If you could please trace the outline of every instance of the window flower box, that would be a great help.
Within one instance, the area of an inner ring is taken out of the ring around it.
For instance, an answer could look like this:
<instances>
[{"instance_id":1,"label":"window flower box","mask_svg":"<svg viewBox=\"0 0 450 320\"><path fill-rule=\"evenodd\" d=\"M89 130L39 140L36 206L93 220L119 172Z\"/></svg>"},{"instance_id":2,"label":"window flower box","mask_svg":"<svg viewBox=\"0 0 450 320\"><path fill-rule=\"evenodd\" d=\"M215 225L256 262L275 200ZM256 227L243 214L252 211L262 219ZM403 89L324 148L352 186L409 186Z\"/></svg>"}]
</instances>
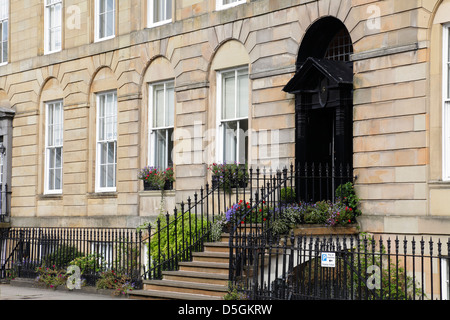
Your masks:
<instances>
[{"instance_id":1,"label":"window flower box","mask_svg":"<svg viewBox=\"0 0 450 320\"><path fill-rule=\"evenodd\" d=\"M158 168L148 166L139 171L138 178L143 181L144 190L173 190L173 182L175 181L174 176L174 171L172 167L165 169L167 170L162 171Z\"/></svg>"}]
</instances>

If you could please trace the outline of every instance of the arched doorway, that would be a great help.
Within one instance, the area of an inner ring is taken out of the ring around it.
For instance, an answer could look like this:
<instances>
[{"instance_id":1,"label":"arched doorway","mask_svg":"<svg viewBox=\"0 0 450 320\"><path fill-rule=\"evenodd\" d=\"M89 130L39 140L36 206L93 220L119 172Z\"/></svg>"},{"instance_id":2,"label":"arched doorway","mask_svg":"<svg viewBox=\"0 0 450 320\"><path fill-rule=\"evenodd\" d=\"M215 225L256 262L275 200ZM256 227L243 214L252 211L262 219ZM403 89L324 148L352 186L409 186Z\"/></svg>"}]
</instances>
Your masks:
<instances>
[{"instance_id":1,"label":"arched doorway","mask_svg":"<svg viewBox=\"0 0 450 320\"><path fill-rule=\"evenodd\" d=\"M340 184L352 180L353 134L353 67L350 57L353 52L353 48L351 38L344 24L336 18L326 17L313 24L306 33L301 45L297 61L297 70L295 75L283 90L296 95L296 165L303 178L297 187L297 192L303 200L314 201L326 199L330 200L334 199L336 187Z\"/></svg>"}]
</instances>

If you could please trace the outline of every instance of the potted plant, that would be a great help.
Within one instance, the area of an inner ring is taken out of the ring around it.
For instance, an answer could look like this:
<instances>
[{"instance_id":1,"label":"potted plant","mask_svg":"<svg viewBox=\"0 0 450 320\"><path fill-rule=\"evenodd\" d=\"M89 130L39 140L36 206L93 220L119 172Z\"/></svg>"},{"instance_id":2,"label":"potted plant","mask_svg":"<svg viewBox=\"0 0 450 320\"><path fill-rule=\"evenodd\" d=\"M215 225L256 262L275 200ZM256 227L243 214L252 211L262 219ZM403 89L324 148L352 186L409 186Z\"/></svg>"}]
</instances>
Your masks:
<instances>
[{"instance_id":1,"label":"potted plant","mask_svg":"<svg viewBox=\"0 0 450 320\"><path fill-rule=\"evenodd\" d=\"M214 163L207 168L212 172L212 185L213 189L220 187L227 192L231 192L231 188L246 188L248 181L248 170L246 164L240 164L236 162L229 164L225 163L221 164L217 163Z\"/></svg>"},{"instance_id":2,"label":"potted plant","mask_svg":"<svg viewBox=\"0 0 450 320\"><path fill-rule=\"evenodd\" d=\"M173 182L175 181L174 176L174 171L172 167L167 168L166 170L162 171L158 168L150 166L146 166L139 172L138 177L141 180L143 180L144 190L173 190Z\"/></svg>"}]
</instances>

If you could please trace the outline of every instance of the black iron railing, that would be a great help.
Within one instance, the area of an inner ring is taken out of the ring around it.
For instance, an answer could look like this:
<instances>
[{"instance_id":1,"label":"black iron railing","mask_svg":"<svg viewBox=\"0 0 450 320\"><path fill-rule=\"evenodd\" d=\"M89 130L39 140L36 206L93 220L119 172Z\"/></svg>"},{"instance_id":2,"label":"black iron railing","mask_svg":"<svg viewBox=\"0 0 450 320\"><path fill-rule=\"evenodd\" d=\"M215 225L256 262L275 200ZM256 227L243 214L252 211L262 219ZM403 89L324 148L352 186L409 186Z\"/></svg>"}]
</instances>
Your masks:
<instances>
[{"instance_id":1,"label":"black iron railing","mask_svg":"<svg viewBox=\"0 0 450 320\"><path fill-rule=\"evenodd\" d=\"M280 210L286 202L303 200L312 201L319 198L332 200L336 196L334 187L345 182L352 181L352 169L348 166L341 166L334 170L329 169L325 165L315 164L306 164L295 169L293 165L282 170L257 169L231 165L232 169L213 171L211 182L194 194L194 198L182 203L172 214L167 213L157 219L155 223L148 226L149 244L147 269L145 273L145 278L160 279L163 271L170 271L177 270L179 262L191 260L193 252L202 251L204 242L215 241L215 230L222 225L223 229L236 235L247 234L269 234L273 223L280 214ZM330 186L334 190L327 192ZM235 236L232 241L240 238Z\"/></svg>"},{"instance_id":2,"label":"black iron railing","mask_svg":"<svg viewBox=\"0 0 450 320\"><path fill-rule=\"evenodd\" d=\"M361 236L314 238L310 236L291 236L286 239L272 238L267 242L265 238L245 234L233 252L236 262L232 280L233 285L251 299L292 300L424 300L449 299L450 259L450 238L446 244L439 240L409 239L399 240L397 236L394 240ZM325 256L329 261L324 261Z\"/></svg>"},{"instance_id":3,"label":"black iron railing","mask_svg":"<svg viewBox=\"0 0 450 320\"><path fill-rule=\"evenodd\" d=\"M203 250L204 243L216 240L212 231L218 221L224 221L230 208L239 203L245 204L245 213L249 212L263 204L267 199L267 204L277 201L271 184L277 181L281 184L281 171L274 172L257 169L248 169L241 167L239 174L231 171L227 172L213 180L211 186L208 182L205 188L201 188L199 193L195 193L193 199L188 198L187 202L182 202L179 207L174 209L173 214L167 213L157 219L155 223L148 226L149 242L148 258L149 264L143 277L153 279L161 279L163 271L170 271L177 270L179 262L192 260L192 253ZM238 225L236 216L226 222L223 227L231 228ZM251 224L247 224L245 228L254 228L259 222L256 217ZM287 183L286 169L283 181Z\"/></svg>"},{"instance_id":4,"label":"black iron railing","mask_svg":"<svg viewBox=\"0 0 450 320\"><path fill-rule=\"evenodd\" d=\"M81 277L89 284L94 285L101 273L110 270L125 274L138 284L142 273L141 249L142 241L142 234L134 229L90 228L10 228L0 230L0 279L17 277L28 278L37 278L39 268L51 268L55 270L64 270L72 264L81 267Z\"/></svg>"}]
</instances>

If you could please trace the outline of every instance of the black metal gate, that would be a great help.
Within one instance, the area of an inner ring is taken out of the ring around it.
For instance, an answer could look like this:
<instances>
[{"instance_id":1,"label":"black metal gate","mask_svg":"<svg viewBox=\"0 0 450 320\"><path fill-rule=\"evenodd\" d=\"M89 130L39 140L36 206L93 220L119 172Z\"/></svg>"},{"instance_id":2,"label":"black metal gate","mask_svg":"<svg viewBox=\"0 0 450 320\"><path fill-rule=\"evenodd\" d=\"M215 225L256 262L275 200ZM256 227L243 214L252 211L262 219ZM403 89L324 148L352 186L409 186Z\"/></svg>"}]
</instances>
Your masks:
<instances>
[{"instance_id":1,"label":"black metal gate","mask_svg":"<svg viewBox=\"0 0 450 320\"><path fill-rule=\"evenodd\" d=\"M450 279L449 262L450 239L445 246L441 242L410 239L396 240L356 236L341 237L333 236L322 238L301 235L294 237L265 239L248 236L240 238L233 247L232 280L233 284L252 299L273 300L424 300L449 299L448 279Z\"/></svg>"}]
</instances>

